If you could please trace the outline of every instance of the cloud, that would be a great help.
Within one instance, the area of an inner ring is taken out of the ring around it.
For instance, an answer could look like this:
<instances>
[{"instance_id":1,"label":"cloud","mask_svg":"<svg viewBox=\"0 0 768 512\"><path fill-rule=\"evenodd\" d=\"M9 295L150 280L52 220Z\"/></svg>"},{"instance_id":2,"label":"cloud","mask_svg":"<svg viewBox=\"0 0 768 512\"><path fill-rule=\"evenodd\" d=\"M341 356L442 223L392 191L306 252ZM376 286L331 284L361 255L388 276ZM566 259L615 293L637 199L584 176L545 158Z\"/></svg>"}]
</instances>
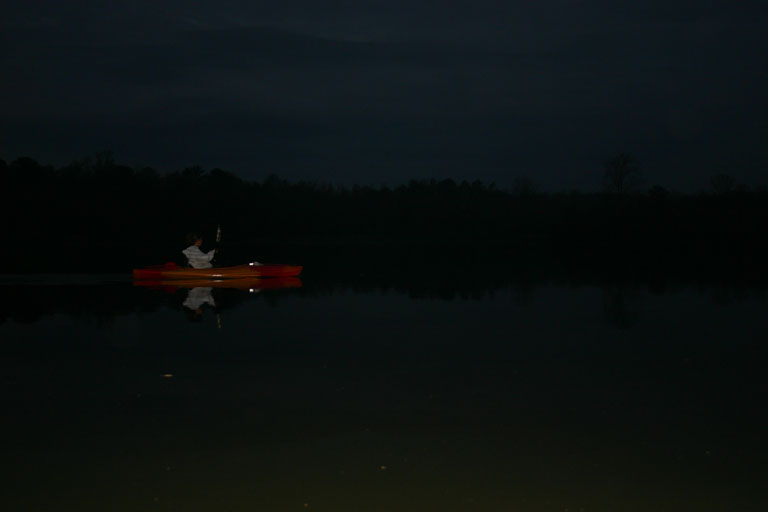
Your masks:
<instances>
[{"instance_id":1,"label":"cloud","mask_svg":"<svg viewBox=\"0 0 768 512\"><path fill-rule=\"evenodd\" d=\"M578 174L591 165L597 166L610 152L634 151L663 178L690 182L698 171L674 169L667 175L664 161L686 161L699 168L712 159L765 162L756 142L765 131L767 75L763 57L767 48L755 13L742 8L724 11L718 3L696 5L680 1L658 9L620 6L612 2L491 3L480 0L472 4L448 1L438 13L424 3L372 3L339 3L327 12L308 2L275 3L258 10L251 3L223 2L216 7L203 1L143 9L121 3L104 11L95 2L79 13L57 6L38 19L18 8L8 14L0 43L0 58L8 79L0 82L1 152L62 155L73 149L116 149L147 162L208 163L245 171L266 166L308 179L318 167L349 181L373 181L420 172L464 172L500 182L524 169L538 169L550 184L590 182Z\"/></svg>"}]
</instances>

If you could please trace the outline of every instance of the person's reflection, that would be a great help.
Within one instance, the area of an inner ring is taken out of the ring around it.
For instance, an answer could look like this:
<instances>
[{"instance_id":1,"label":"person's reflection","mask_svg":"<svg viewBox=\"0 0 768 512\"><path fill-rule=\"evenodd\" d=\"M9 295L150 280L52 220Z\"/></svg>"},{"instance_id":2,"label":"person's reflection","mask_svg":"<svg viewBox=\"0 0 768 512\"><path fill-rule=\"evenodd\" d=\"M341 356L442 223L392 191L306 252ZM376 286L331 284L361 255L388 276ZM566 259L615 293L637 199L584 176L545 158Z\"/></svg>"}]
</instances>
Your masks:
<instances>
[{"instance_id":1,"label":"person's reflection","mask_svg":"<svg viewBox=\"0 0 768 512\"><path fill-rule=\"evenodd\" d=\"M202 306L207 304L214 308L217 307L212 295L212 287L196 287L190 289L186 299L183 303L183 305L187 310L190 320L196 321L201 319L203 314Z\"/></svg>"}]
</instances>

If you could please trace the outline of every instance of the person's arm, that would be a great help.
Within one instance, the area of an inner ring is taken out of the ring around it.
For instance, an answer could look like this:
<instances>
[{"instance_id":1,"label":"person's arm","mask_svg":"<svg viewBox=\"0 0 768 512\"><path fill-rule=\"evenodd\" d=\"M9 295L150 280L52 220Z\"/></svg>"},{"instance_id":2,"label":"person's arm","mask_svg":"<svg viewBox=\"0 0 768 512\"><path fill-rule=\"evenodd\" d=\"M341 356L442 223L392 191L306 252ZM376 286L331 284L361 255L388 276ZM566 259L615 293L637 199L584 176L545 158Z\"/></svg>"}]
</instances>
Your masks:
<instances>
[{"instance_id":1,"label":"person's arm","mask_svg":"<svg viewBox=\"0 0 768 512\"><path fill-rule=\"evenodd\" d=\"M212 261L215 255L216 250L215 248L206 253L205 255L207 259L208 262Z\"/></svg>"}]
</instances>

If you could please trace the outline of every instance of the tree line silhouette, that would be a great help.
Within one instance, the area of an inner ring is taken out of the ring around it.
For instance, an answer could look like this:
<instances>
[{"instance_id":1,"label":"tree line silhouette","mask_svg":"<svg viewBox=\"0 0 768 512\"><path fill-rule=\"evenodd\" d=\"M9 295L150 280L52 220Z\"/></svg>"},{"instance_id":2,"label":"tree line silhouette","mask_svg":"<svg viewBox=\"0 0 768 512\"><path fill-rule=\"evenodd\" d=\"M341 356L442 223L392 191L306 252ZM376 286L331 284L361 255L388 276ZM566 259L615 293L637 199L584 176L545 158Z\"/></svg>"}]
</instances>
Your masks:
<instances>
[{"instance_id":1,"label":"tree line silhouette","mask_svg":"<svg viewBox=\"0 0 768 512\"><path fill-rule=\"evenodd\" d=\"M2 255L4 272L75 271L126 271L133 267L178 260L187 231L201 230L211 243L218 224L223 228L222 257L235 264L253 260L315 263L317 268L329 268L342 261L349 268L395 267L469 269L515 261L517 265L555 264L561 267L632 268L668 267L673 260L682 269L719 267L760 272L767 253L768 190L739 186L727 175L712 176L709 191L696 194L676 194L659 185L642 188L638 166L630 155L621 154L605 163L603 191L541 193L529 178L517 178L509 191L478 181L416 180L397 186L343 186L318 182L289 182L273 174L260 181L248 181L221 169L204 170L199 165L168 173L120 165L106 152L57 168L24 156L9 163L0 159L0 180L5 241Z\"/></svg>"}]
</instances>

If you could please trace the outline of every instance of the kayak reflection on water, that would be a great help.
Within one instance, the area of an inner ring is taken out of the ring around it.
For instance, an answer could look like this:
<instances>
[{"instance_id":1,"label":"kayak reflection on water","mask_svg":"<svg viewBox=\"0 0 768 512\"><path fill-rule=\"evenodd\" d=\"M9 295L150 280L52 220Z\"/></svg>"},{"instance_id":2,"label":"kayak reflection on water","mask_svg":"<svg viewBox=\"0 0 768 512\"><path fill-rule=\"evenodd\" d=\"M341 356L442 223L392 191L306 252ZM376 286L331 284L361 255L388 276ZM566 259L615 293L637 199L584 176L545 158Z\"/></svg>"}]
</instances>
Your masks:
<instances>
[{"instance_id":1,"label":"kayak reflection on water","mask_svg":"<svg viewBox=\"0 0 768 512\"><path fill-rule=\"evenodd\" d=\"M196 287L190 289L183 304L191 314L188 316L192 320L200 320L203 314L202 307L203 305L207 304L216 309L216 304L212 295L212 287Z\"/></svg>"},{"instance_id":2,"label":"kayak reflection on water","mask_svg":"<svg viewBox=\"0 0 768 512\"><path fill-rule=\"evenodd\" d=\"M302 288L302 281L297 277L280 277L266 278L252 277L250 278L216 279L202 279L198 278L184 279L156 279L134 280L132 286L143 287L161 290L169 294L179 294L174 302L177 308L180 303L189 320L196 321L201 320L206 305L215 311L219 328L221 328L221 313L223 309L229 308L240 302L247 296L252 296L269 289L273 294L276 290ZM241 292L247 292L244 296Z\"/></svg>"}]
</instances>

